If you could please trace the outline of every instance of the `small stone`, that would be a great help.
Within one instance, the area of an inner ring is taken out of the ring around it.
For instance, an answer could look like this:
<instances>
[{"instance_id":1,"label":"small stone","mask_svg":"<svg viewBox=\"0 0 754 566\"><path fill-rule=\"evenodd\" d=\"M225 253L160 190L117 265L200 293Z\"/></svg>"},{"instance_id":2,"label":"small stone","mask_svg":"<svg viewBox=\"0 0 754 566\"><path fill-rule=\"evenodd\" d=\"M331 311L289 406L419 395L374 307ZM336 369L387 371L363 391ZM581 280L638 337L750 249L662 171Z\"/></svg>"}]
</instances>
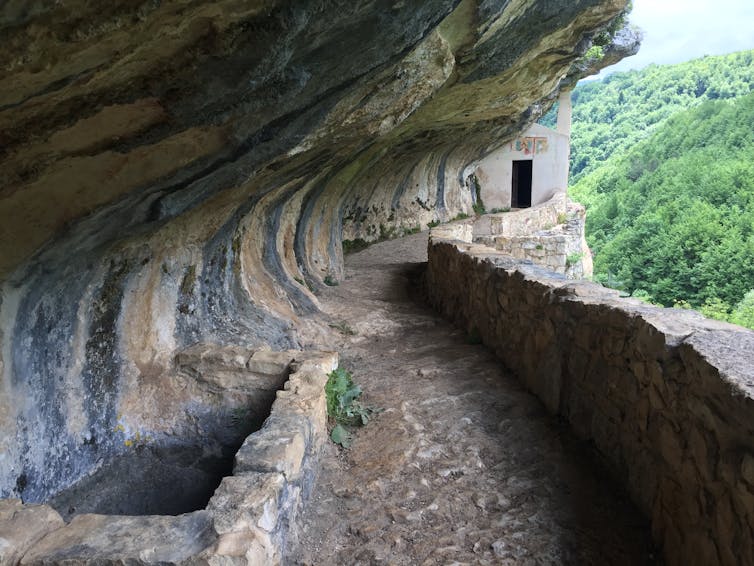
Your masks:
<instances>
[{"instance_id":1,"label":"small stone","mask_svg":"<svg viewBox=\"0 0 754 566\"><path fill-rule=\"evenodd\" d=\"M19 499L0 500L0 564L17 564L24 554L46 535L64 526L64 521L56 511L47 505L23 504Z\"/></svg>"},{"instance_id":2,"label":"small stone","mask_svg":"<svg viewBox=\"0 0 754 566\"><path fill-rule=\"evenodd\" d=\"M207 510L212 513L216 531L220 534L235 532L250 531L260 528L268 532L275 530L278 520L278 502L285 486L285 479L281 473L247 473L239 476L229 476L223 479L207 506Z\"/></svg>"},{"instance_id":3,"label":"small stone","mask_svg":"<svg viewBox=\"0 0 754 566\"><path fill-rule=\"evenodd\" d=\"M235 456L234 474L239 475L248 472L282 472L289 482L299 478L301 472L307 447L307 424L305 418L292 416L283 418L279 417L271 417L267 419L263 428L247 437L244 443Z\"/></svg>"},{"instance_id":4,"label":"small stone","mask_svg":"<svg viewBox=\"0 0 754 566\"><path fill-rule=\"evenodd\" d=\"M506 543L502 540L497 540L491 544L492 550L496 557L500 558L504 558L507 554L507 547Z\"/></svg>"},{"instance_id":5,"label":"small stone","mask_svg":"<svg viewBox=\"0 0 754 566\"><path fill-rule=\"evenodd\" d=\"M292 352L288 352L258 351L253 354L246 364L248 370L255 373L275 376L288 373L295 356Z\"/></svg>"}]
</instances>

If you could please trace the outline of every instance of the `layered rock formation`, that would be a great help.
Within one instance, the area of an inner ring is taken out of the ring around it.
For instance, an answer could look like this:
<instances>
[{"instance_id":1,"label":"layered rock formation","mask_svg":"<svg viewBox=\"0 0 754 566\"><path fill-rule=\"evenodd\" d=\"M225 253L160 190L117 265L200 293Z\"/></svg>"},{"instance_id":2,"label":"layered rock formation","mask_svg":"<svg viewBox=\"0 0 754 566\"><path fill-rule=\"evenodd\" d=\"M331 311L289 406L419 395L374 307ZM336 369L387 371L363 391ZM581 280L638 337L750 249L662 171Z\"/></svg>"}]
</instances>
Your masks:
<instances>
[{"instance_id":1,"label":"layered rock formation","mask_svg":"<svg viewBox=\"0 0 754 566\"><path fill-rule=\"evenodd\" d=\"M0 7L0 250L0 495L43 501L113 455L122 453L135 433L169 444L186 429L202 431L204 417L190 406L197 381L175 368L174 353L200 341L227 345L305 347L315 341L316 289L325 278L341 277L342 239L373 239L470 210L473 197L465 185L465 172L473 162L527 126L583 68L576 64L594 36L625 8L625 0L417 0L356 2L257 0L92 3L78 0L62 3L10 1Z\"/></svg>"}]
</instances>

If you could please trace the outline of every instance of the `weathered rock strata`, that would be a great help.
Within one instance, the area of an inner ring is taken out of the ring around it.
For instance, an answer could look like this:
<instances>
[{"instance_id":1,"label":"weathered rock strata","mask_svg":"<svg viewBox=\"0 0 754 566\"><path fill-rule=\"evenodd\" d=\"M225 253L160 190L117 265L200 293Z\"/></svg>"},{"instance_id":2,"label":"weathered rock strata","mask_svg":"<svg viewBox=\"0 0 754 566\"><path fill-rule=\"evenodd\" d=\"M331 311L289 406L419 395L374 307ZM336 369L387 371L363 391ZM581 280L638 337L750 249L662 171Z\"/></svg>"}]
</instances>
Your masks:
<instances>
[{"instance_id":1,"label":"weathered rock strata","mask_svg":"<svg viewBox=\"0 0 754 566\"><path fill-rule=\"evenodd\" d=\"M217 386L193 375L175 380L174 354L198 342L284 349L310 345L321 328L309 318L317 309L316 290L323 279L341 277L341 239L373 239L470 210L473 197L464 184L465 168L530 123L556 96L559 86L583 72L575 64L590 45L590 38L622 11L626 0L528 1L431 0L352 2L321 1L114 2L105 7L81 0L62 3L12 1L0 7L0 279L0 495L40 501L84 475L101 461L126 451L118 426L151 437L180 427L185 404L196 391Z\"/></svg>"},{"instance_id":2,"label":"weathered rock strata","mask_svg":"<svg viewBox=\"0 0 754 566\"><path fill-rule=\"evenodd\" d=\"M512 259L491 248L455 239L463 230L442 227L433 231L427 276L428 295L438 308L466 330L473 329L549 408L566 419L580 437L591 440L627 486L641 509L651 518L654 538L662 544L667 564L754 564L754 358L754 331L706 319L692 311L656 308L634 299L620 299L617 292L586 282L568 282L552 272Z\"/></svg>"}]
</instances>

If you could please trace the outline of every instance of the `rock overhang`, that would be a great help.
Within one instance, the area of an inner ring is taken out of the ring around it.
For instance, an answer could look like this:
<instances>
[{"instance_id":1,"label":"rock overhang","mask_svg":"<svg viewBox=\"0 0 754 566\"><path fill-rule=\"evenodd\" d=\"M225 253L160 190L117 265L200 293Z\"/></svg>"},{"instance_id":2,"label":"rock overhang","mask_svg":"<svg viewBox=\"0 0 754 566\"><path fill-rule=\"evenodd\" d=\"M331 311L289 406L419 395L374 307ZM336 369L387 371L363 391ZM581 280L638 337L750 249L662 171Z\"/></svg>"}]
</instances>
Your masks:
<instances>
[{"instance_id":1,"label":"rock overhang","mask_svg":"<svg viewBox=\"0 0 754 566\"><path fill-rule=\"evenodd\" d=\"M152 231L219 192L238 190L237 204L275 184L358 163L366 148L376 143L389 158L392 148L416 147L415 153L426 154L450 144L463 133L473 154L513 133L522 122L532 119L530 107L551 96L583 50L584 40L623 9L624 1L482 3L437 1L352 4L347 7L319 3L254 2L194 3L146 3L135 10L124 2L102 12L84 4L32 8L6 5L2 22L8 37L4 51L3 103L0 107L0 131L3 141L3 273L7 273L82 218L115 203L130 211L130 219L117 214L98 215L97 244L138 230ZM108 232L103 224L115 224L121 230Z\"/></svg>"},{"instance_id":2,"label":"rock overhang","mask_svg":"<svg viewBox=\"0 0 754 566\"><path fill-rule=\"evenodd\" d=\"M6 38L0 57L0 176L0 278L1 446L6 457L0 465L0 494L13 495L65 445L80 449L112 432L124 407L139 407L145 392L163 390L176 352L199 342L288 348L310 346L316 339L316 289L326 277L341 278L341 239L373 239L471 210L472 199L463 182L468 165L528 125L574 75L591 36L623 11L624 0L490 2L441 0L355 3L252 1L114 3L105 8L82 1L62 4L8 2L0 11L0 25ZM87 471L73 465L55 481L67 482ZM101 443L96 459L117 452L113 443ZM62 431L62 443L52 442L49 430Z\"/></svg>"}]
</instances>

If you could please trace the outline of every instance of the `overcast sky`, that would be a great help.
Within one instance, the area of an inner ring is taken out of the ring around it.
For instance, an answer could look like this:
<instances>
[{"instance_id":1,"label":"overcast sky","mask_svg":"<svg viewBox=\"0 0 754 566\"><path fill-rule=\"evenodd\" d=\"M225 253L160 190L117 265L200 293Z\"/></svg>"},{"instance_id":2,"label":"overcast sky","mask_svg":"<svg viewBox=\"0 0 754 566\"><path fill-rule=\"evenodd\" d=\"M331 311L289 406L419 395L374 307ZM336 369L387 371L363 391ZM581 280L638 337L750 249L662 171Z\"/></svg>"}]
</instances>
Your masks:
<instances>
[{"instance_id":1,"label":"overcast sky","mask_svg":"<svg viewBox=\"0 0 754 566\"><path fill-rule=\"evenodd\" d=\"M638 54L605 70L609 73L643 68L651 63L663 64L682 62L703 56L729 53L746 49L754 49L754 0L634 0L634 8L629 20L644 31L644 40Z\"/></svg>"}]
</instances>

